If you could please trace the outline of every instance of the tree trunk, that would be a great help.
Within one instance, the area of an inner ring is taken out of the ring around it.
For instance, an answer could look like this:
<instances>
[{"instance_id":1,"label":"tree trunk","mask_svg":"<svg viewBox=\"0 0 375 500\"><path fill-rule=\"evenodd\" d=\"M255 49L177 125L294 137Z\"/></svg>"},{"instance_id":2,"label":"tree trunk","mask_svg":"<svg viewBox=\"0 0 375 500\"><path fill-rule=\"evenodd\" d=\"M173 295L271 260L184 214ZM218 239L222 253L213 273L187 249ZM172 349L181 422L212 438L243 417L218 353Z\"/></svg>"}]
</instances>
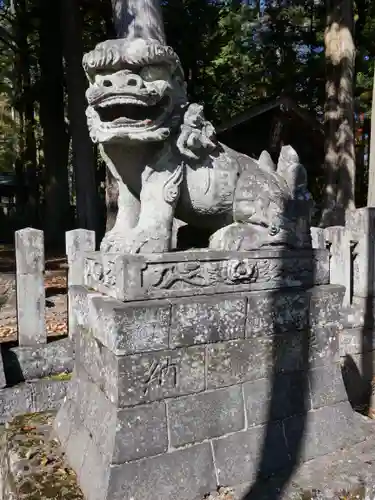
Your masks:
<instances>
[{"instance_id":1,"label":"tree trunk","mask_svg":"<svg viewBox=\"0 0 375 500\"><path fill-rule=\"evenodd\" d=\"M18 50L16 54L15 66L18 78L19 92L21 95L18 111L22 117L23 123L22 131L23 137L21 142L20 163L18 166L18 178L23 170L24 176L24 183L22 193L22 209L25 224L37 226L39 221L39 215L38 211L39 203L39 188L37 174L37 149L35 135L34 97L32 92L30 70L31 72L30 53L30 49L28 43L27 36L30 31L29 20L28 22L29 15L26 8L25 0L20 0L14 4L14 14L16 19L15 26L15 39Z\"/></svg>"},{"instance_id":2,"label":"tree trunk","mask_svg":"<svg viewBox=\"0 0 375 500\"><path fill-rule=\"evenodd\" d=\"M164 28L159 0L111 0L113 13L113 21L118 38L125 37L133 38L137 37L148 38L153 38L165 43L165 39ZM106 231L111 230L116 220L117 212L118 187L117 183L107 168L106 173Z\"/></svg>"},{"instance_id":3,"label":"tree trunk","mask_svg":"<svg viewBox=\"0 0 375 500\"><path fill-rule=\"evenodd\" d=\"M118 37L141 38L150 38L165 43L165 38L164 27L162 18L160 0L112 0L112 4L115 26Z\"/></svg>"},{"instance_id":4,"label":"tree trunk","mask_svg":"<svg viewBox=\"0 0 375 500\"><path fill-rule=\"evenodd\" d=\"M56 2L59 4L62 0L41 0L40 47L40 67L41 71L40 92L40 120L43 131L43 146L45 169L45 215L44 220L47 244L54 246L63 243L69 215L68 157L69 145L69 139L66 128L64 110L64 90L63 86L64 76L62 58L62 41L59 26L50 27L55 24Z\"/></svg>"},{"instance_id":5,"label":"tree trunk","mask_svg":"<svg viewBox=\"0 0 375 500\"><path fill-rule=\"evenodd\" d=\"M326 184L321 225L325 226L345 223L345 210L355 208L355 158L354 135L354 109L353 88L355 57L355 47L353 39L353 10L351 0L331 0L328 4L327 26L325 33L326 75L326 101L325 114L326 136L326 154L325 158L326 178Z\"/></svg>"},{"instance_id":6,"label":"tree trunk","mask_svg":"<svg viewBox=\"0 0 375 500\"><path fill-rule=\"evenodd\" d=\"M79 4L78 0L63 0L61 7L61 18L64 42L64 54L66 65L66 72L68 95L68 111L72 141L73 161L75 176L76 199L78 227L98 231L99 227L98 198L98 193L96 185L96 160L88 131L85 112L86 105L85 94L87 84L82 64L83 51L82 30L82 22Z\"/></svg>"},{"instance_id":7,"label":"tree trunk","mask_svg":"<svg viewBox=\"0 0 375 500\"><path fill-rule=\"evenodd\" d=\"M370 147L369 168L368 193L367 206L371 207L375 207L375 76L374 74L373 91L372 97L371 120Z\"/></svg>"}]
</instances>

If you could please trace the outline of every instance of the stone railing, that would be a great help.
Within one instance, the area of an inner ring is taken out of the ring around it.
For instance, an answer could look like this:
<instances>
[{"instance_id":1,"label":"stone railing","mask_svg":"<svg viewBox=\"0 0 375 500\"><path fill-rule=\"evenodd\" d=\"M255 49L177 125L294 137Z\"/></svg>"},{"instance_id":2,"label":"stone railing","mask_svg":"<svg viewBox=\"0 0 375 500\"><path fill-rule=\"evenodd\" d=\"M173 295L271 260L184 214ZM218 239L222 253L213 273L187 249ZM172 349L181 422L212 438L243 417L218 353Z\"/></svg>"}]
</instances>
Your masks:
<instances>
[{"instance_id":1,"label":"stone railing","mask_svg":"<svg viewBox=\"0 0 375 500\"><path fill-rule=\"evenodd\" d=\"M329 248L330 253L330 283L345 286L345 293L343 303L344 308L357 305L369 296L373 295L375 287L375 228L375 209L365 208L352 212L347 218L346 227L340 226L329 227L324 229L315 227L311 228L313 247L317 249ZM15 236L16 252L17 311L18 327L18 345L23 346L31 346L47 343L45 320L45 301L44 278L45 267L44 258L44 236L42 231L30 227L16 232ZM83 285L83 253L95 250L95 234L91 231L77 229L66 233L66 252L68 264L68 290L73 285ZM74 316L71 312L68 299L68 311L69 331L74 331Z\"/></svg>"},{"instance_id":2,"label":"stone railing","mask_svg":"<svg viewBox=\"0 0 375 500\"><path fill-rule=\"evenodd\" d=\"M375 208L361 208L347 214L346 226L334 226L323 229L314 227L311 229L313 248L328 248L330 252L330 283L342 285L346 288L343 307L356 303L356 299L363 299L374 295L375 285Z\"/></svg>"},{"instance_id":3,"label":"stone railing","mask_svg":"<svg viewBox=\"0 0 375 500\"><path fill-rule=\"evenodd\" d=\"M31 227L15 232L16 268L17 318L18 324L18 345L23 346L33 346L47 343L47 334L45 318L45 295L44 278L45 268L44 245L44 232ZM66 233L66 252L68 264L68 285L83 285L83 253L95 250L95 232L86 230L78 229ZM68 318L72 316L68 314Z\"/></svg>"},{"instance_id":4,"label":"stone railing","mask_svg":"<svg viewBox=\"0 0 375 500\"><path fill-rule=\"evenodd\" d=\"M74 365L74 343L71 339L71 325L69 325L69 337L60 338L47 342L45 306L46 302L44 281L45 275L44 240L43 232L32 228L26 228L15 233L16 259L16 284L18 329L17 346L12 342L3 342L0 360L0 424L14 415L59 409ZM93 232L82 230L76 230L66 233L66 253L69 266L68 277L68 286L83 284L83 252L95 250L95 236ZM71 306L68 293L68 311ZM75 315L69 314L69 323Z\"/></svg>"},{"instance_id":5,"label":"stone railing","mask_svg":"<svg viewBox=\"0 0 375 500\"><path fill-rule=\"evenodd\" d=\"M331 284L342 285L346 287L340 316L341 332L339 337L341 361L346 388L352 404L359 407L369 400L369 394L373 391L375 336L375 302L374 298L375 286L375 208L361 208L346 214L346 226L336 226L323 229L313 227L311 231L314 248L328 248L330 253L329 271ZM372 401L369 407L373 408Z\"/></svg>"}]
</instances>

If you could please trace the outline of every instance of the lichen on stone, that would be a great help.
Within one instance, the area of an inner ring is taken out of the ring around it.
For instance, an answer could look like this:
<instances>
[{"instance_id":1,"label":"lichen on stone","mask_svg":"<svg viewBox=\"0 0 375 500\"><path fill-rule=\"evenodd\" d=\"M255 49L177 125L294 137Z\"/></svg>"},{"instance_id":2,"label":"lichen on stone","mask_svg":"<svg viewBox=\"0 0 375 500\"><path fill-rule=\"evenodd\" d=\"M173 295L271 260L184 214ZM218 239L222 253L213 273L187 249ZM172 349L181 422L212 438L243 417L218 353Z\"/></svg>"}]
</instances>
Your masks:
<instances>
[{"instance_id":1,"label":"lichen on stone","mask_svg":"<svg viewBox=\"0 0 375 500\"><path fill-rule=\"evenodd\" d=\"M68 372L62 372L60 373L49 375L43 378L45 380L67 381L70 381L72 377L72 373Z\"/></svg>"}]
</instances>

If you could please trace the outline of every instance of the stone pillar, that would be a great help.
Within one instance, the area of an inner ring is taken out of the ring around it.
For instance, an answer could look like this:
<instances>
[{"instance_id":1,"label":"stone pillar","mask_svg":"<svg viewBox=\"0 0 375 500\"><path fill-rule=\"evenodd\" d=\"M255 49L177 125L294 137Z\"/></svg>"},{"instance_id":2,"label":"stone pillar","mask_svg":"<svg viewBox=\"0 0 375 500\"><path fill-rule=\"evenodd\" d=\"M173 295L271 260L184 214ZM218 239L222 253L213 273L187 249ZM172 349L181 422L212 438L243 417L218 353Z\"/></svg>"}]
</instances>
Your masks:
<instances>
[{"instance_id":1,"label":"stone pillar","mask_svg":"<svg viewBox=\"0 0 375 500\"><path fill-rule=\"evenodd\" d=\"M315 249L325 249L326 247L326 243L325 239L324 230L323 228L315 227L311 227L311 233L312 247Z\"/></svg>"},{"instance_id":2,"label":"stone pillar","mask_svg":"<svg viewBox=\"0 0 375 500\"><path fill-rule=\"evenodd\" d=\"M75 293L72 287L82 285L84 284L84 257L86 252L94 252L96 243L95 238L95 232L93 231L82 229L76 229L66 233L66 252L68 264L68 329L70 338L74 338L77 327L77 321L75 315L76 306L75 302L78 298Z\"/></svg>"},{"instance_id":3,"label":"stone pillar","mask_svg":"<svg viewBox=\"0 0 375 500\"><path fill-rule=\"evenodd\" d=\"M375 275L374 271L375 261L375 235L371 234L372 235L363 235L357 239L359 241L354 243L353 252L353 296L363 298L374 295L375 281Z\"/></svg>"},{"instance_id":4,"label":"stone pillar","mask_svg":"<svg viewBox=\"0 0 375 500\"><path fill-rule=\"evenodd\" d=\"M242 258L232 258L224 253L220 261L217 252L183 252L161 256L117 256L124 269L117 279L110 269L100 265L107 257L96 253L86 259L93 274L87 278L91 288L77 287L81 300L77 315L80 331L77 344L75 375L66 399L55 421L55 429L69 463L77 473L79 483L87 500L153 500L161 498L200 499L220 485L237 485L252 482L256 477L263 446L270 459L263 465L262 474L268 476L286 467L298 448L298 459L309 460L360 440L340 372L338 346L339 316L344 290L342 286L327 284L326 264L328 251L289 252L265 251L243 252ZM315 272L302 260L308 256L312 262L319 259L320 272ZM112 295L137 295L137 299L115 299ZM285 287L278 286L280 276Z\"/></svg>"},{"instance_id":5,"label":"stone pillar","mask_svg":"<svg viewBox=\"0 0 375 500\"><path fill-rule=\"evenodd\" d=\"M330 283L345 286L345 292L343 300L343 306L349 305L351 300L352 287L352 267L351 244L351 232L347 229L341 226L333 226L325 229L325 238L330 248Z\"/></svg>"},{"instance_id":6,"label":"stone pillar","mask_svg":"<svg viewBox=\"0 0 375 500\"><path fill-rule=\"evenodd\" d=\"M30 228L26 228L15 233L16 263L17 310L18 326L18 341L20 346L31 346L47 342L45 322L44 255L44 244L43 231Z\"/></svg>"}]
</instances>

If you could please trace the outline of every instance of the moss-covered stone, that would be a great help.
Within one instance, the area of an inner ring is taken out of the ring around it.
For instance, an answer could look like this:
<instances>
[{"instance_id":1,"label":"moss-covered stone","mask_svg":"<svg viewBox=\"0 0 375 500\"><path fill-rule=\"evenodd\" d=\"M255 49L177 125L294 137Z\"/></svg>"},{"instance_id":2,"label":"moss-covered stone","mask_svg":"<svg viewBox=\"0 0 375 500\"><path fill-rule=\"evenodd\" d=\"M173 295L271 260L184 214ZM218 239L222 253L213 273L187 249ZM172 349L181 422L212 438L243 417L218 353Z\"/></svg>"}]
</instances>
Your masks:
<instances>
[{"instance_id":1,"label":"moss-covered stone","mask_svg":"<svg viewBox=\"0 0 375 500\"><path fill-rule=\"evenodd\" d=\"M67 381L70 381L72 377L72 373L68 372L60 372L62 373L54 374L50 375L43 378L45 380Z\"/></svg>"},{"instance_id":2,"label":"moss-covered stone","mask_svg":"<svg viewBox=\"0 0 375 500\"><path fill-rule=\"evenodd\" d=\"M57 440L53 438L51 433L53 420L56 414L50 413L39 413L16 417L0 429L0 500L84 500L83 495L77 484L76 475L65 463L59 449Z\"/></svg>"}]
</instances>

